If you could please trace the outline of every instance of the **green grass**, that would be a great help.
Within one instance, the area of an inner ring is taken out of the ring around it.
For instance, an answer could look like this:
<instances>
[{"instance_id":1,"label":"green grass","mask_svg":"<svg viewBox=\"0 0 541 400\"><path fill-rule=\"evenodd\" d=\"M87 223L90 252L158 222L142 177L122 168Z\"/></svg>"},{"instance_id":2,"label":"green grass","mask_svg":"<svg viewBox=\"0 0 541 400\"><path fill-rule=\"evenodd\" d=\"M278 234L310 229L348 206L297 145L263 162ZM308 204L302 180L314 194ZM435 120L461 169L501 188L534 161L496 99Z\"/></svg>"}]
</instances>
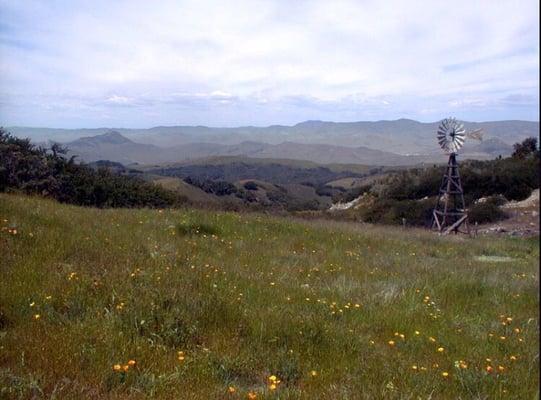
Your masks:
<instances>
[{"instance_id":1,"label":"green grass","mask_svg":"<svg viewBox=\"0 0 541 400\"><path fill-rule=\"evenodd\" d=\"M102 210L62 205L48 200L0 194L0 398L113 399L125 398L202 399L247 399L250 392L260 399L535 399L539 387L538 238L442 238L428 232L339 223L290 221L266 216L184 210ZM113 371L114 364L126 365L129 359L137 362L125 372ZM271 374L281 381L273 392L269 386ZM461 359L468 368L455 367Z\"/></svg>"}]
</instances>

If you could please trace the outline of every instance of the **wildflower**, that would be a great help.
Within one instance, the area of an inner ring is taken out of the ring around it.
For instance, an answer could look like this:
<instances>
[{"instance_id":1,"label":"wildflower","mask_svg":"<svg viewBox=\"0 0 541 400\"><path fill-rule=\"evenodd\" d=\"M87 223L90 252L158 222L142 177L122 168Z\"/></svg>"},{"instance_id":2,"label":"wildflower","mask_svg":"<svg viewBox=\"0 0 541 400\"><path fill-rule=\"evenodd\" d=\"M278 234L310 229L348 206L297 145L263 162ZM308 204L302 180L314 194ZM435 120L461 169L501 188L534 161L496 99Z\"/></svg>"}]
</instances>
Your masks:
<instances>
[{"instance_id":1,"label":"wildflower","mask_svg":"<svg viewBox=\"0 0 541 400\"><path fill-rule=\"evenodd\" d=\"M258 397L257 396L254 392L250 392L247 394L247 398L250 400L254 400Z\"/></svg>"},{"instance_id":2,"label":"wildflower","mask_svg":"<svg viewBox=\"0 0 541 400\"><path fill-rule=\"evenodd\" d=\"M514 331L516 333L520 333L520 329L519 328L515 328Z\"/></svg>"},{"instance_id":3,"label":"wildflower","mask_svg":"<svg viewBox=\"0 0 541 400\"><path fill-rule=\"evenodd\" d=\"M135 366L136 365L136 361L132 359L128 361L128 365L131 367Z\"/></svg>"},{"instance_id":4,"label":"wildflower","mask_svg":"<svg viewBox=\"0 0 541 400\"><path fill-rule=\"evenodd\" d=\"M436 342L436 339L432 337L429 337L429 341L434 342Z\"/></svg>"},{"instance_id":5,"label":"wildflower","mask_svg":"<svg viewBox=\"0 0 541 400\"><path fill-rule=\"evenodd\" d=\"M128 366L127 364L122 367L122 368L124 372L127 372L129 369L129 364Z\"/></svg>"},{"instance_id":6,"label":"wildflower","mask_svg":"<svg viewBox=\"0 0 541 400\"><path fill-rule=\"evenodd\" d=\"M510 355L510 360L515 361L517 360L517 357L513 355L511 357Z\"/></svg>"},{"instance_id":7,"label":"wildflower","mask_svg":"<svg viewBox=\"0 0 541 400\"><path fill-rule=\"evenodd\" d=\"M278 378L274 375L272 375L268 377L268 380L272 382L275 382L277 379Z\"/></svg>"},{"instance_id":8,"label":"wildflower","mask_svg":"<svg viewBox=\"0 0 541 400\"><path fill-rule=\"evenodd\" d=\"M410 367L414 370L417 370L418 369L417 365L412 365L412 367Z\"/></svg>"},{"instance_id":9,"label":"wildflower","mask_svg":"<svg viewBox=\"0 0 541 400\"><path fill-rule=\"evenodd\" d=\"M41 318L41 315L40 314L36 314L32 317L36 320L37 320Z\"/></svg>"},{"instance_id":10,"label":"wildflower","mask_svg":"<svg viewBox=\"0 0 541 400\"><path fill-rule=\"evenodd\" d=\"M271 391L276 389L277 387L275 383L273 383L269 385L269 388Z\"/></svg>"},{"instance_id":11,"label":"wildflower","mask_svg":"<svg viewBox=\"0 0 541 400\"><path fill-rule=\"evenodd\" d=\"M116 364L113 366L113 370L117 372L121 371L122 368L120 364Z\"/></svg>"},{"instance_id":12,"label":"wildflower","mask_svg":"<svg viewBox=\"0 0 541 400\"><path fill-rule=\"evenodd\" d=\"M499 365L498 368L499 371L502 372L505 370L505 367L501 365Z\"/></svg>"},{"instance_id":13,"label":"wildflower","mask_svg":"<svg viewBox=\"0 0 541 400\"><path fill-rule=\"evenodd\" d=\"M313 377L317 376L317 371L313 370L310 372L311 377L312 376Z\"/></svg>"},{"instance_id":14,"label":"wildflower","mask_svg":"<svg viewBox=\"0 0 541 400\"><path fill-rule=\"evenodd\" d=\"M420 335L420 332L416 330L414 333L416 334L414 335Z\"/></svg>"},{"instance_id":15,"label":"wildflower","mask_svg":"<svg viewBox=\"0 0 541 400\"><path fill-rule=\"evenodd\" d=\"M235 387L231 386L228 387L228 392L232 394L236 392L236 391Z\"/></svg>"},{"instance_id":16,"label":"wildflower","mask_svg":"<svg viewBox=\"0 0 541 400\"><path fill-rule=\"evenodd\" d=\"M392 340L388 341L388 343L390 346L394 346L395 344L396 343Z\"/></svg>"},{"instance_id":17,"label":"wildflower","mask_svg":"<svg viewBox=\"0 0 541 400\"><path fill-rule=\"evenodd\" d=\"M488 365L487 364L486 368L485 368L488 373L491 373L493 370L492 366Z\"/></svg>"},{"instance_id":18,"label":"wildflower","mask_svg":"<svg viewBox=\"0 0 541 400\"><path fill-rule=\"evenodd\" d=\"M449 375L449 373L447 372L442 372L442 376L444 377L448 377Z\"/></svg>"},{"instance_id":19,"label":"wildflower","mask_svg":"<svg viewBox=\"0 0 541 400\"><path fill-rule=\"evenodd\" d=\"M437 352L441 352L440 353L444 352L444 348L443 347L439 347L437 350Z\"/></svg>"}]
</instances>

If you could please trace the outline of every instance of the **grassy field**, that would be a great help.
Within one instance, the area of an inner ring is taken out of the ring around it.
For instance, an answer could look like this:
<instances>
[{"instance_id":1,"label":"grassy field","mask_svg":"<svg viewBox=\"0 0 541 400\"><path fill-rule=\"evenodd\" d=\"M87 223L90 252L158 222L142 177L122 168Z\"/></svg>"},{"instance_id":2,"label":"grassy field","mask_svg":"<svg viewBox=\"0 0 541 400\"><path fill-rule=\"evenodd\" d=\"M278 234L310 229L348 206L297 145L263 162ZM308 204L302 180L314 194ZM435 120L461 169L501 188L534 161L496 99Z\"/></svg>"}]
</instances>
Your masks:
<instances>
[{"instance_id":1,"label":"grassy field","mask_svg":"<svg viewBox=\"0 0 541 400\"><path fill-rule=\"evenodd\" d=\"M0 398L111 399L130 398L201 399L538 399L539 343L538 238L441 238L428 232L339 223L290 221L266 216L184 210L102 210L81 208L29 197L0 194Z\"/></svg>"}]
</instances>

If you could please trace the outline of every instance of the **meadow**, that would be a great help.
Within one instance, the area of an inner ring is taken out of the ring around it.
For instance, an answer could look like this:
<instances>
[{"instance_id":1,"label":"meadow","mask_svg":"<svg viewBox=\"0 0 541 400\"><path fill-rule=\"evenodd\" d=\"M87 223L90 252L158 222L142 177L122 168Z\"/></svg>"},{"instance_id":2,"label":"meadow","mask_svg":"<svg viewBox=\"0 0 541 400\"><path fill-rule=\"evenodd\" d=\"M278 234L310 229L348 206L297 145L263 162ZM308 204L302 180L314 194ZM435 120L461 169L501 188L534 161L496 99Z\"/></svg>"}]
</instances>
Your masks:
<instances>
[{"instance_id":1,"label":"meadow","mask_svg":"<svg viewBox=\"0 0 541 400\"><path fill-rule=\"evenodd\" d=\"M34 197L0 194L0 399L144 399L538 399L539 379L539 238L481 237L440 237L427 231L335 222L289 220L272 216L195 210L109 209L81 208Z\"/></svg>"}]
</instances>

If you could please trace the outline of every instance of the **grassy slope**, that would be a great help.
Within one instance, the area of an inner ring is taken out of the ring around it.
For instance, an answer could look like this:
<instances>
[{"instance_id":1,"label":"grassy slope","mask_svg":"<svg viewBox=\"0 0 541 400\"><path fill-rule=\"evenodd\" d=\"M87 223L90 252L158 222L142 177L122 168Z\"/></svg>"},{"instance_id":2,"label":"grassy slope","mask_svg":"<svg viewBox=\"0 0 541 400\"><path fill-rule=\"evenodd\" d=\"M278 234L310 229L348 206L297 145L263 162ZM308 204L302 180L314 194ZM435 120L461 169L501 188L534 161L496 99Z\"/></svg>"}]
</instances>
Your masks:
<instances>
[{"instance_id":1,"label":"grassy slope","mask_svg":"<svg viewBox=\"0 0 541 400\"><path fill-rule=\"evenodd\" d=\"M374 398L534 398L538 387L538 239L462 238L440 238L430 233L332 223L300 222L261 216L193 211L121 210L85 209L27 197L0 195L0 398L32 397L81 398L246 398L251 390L258 398L349 399ZM478 256L512 256L513 262L479 261ZM126 364L131 358L138 363L126 372L113 372L113 364ZM276 391L269 391L268 377L273 374L281 380ZM455 368L458 359L466 362L467 368ZM203 224L201 230L189 232L195 223ZM185 359L179 362L177 352L183 350ZM488 364L494 369L492 373L485 372ZM229 395L229 385L237 390Z\"/></svg>"},{"instance_id":2,"label":"grassy slope","mask_svg":"<svg viewBox=\"0 0 541 400\"><path fill-rule=\"evenodd\" d=\"M161 186L166 189L175 191L186 197L189 200L196 204L201 203L201 204L210 203L217 203L221 200L216 196L205 192L201 189L185 182L182 179L174 177L162 177L157 175L151 176L151 181Z\"/></svg>"}]
</instances>

